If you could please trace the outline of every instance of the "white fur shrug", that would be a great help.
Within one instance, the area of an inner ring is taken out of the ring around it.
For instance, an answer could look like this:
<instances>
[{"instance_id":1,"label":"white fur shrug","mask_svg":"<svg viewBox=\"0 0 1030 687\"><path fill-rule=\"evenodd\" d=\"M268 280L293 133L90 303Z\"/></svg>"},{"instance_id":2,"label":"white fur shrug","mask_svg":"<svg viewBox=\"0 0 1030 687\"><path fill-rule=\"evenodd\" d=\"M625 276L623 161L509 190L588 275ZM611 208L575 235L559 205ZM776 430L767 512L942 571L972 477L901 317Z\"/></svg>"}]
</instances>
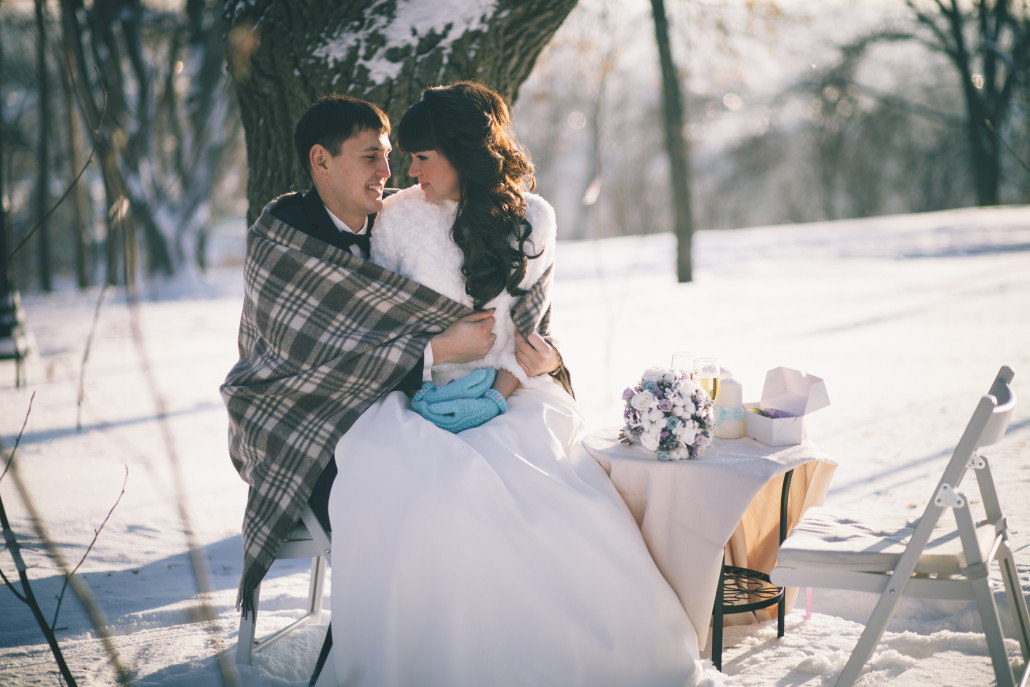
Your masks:
<instances>
[{"instance_id":1,"label":"white fur shrug","mask_svg":"<svg viewBox=\"0 0 1030 687\"><path fill-rule=\"evenodd\" d=\"M463 255L450 236L450 231L457 211L457 201L429 202L417 184L388 197L374 224L371 243L371 258L373 262L421 283L454 300L471 307L472 299L466 294L461 268ZM477 368L489 367L508 369L526 386L551 381L547 374L529 379L515 359L515 328L509 314L516 299L504 291L486 305L487 309L496 307L494 331L497 338L493 347L483 359L471 363L457 364L434 364L432 370L434 383L441 385L465 375ZM526 252L530 255L541 253L540 257L528 260L527 272L519 287L527 289L537 281L554 261L556 236L556 222L554 210L546 200L532 193L524 193L527 205L527 219L533 230L526 244Z\"/></svg>"}]
</instances>

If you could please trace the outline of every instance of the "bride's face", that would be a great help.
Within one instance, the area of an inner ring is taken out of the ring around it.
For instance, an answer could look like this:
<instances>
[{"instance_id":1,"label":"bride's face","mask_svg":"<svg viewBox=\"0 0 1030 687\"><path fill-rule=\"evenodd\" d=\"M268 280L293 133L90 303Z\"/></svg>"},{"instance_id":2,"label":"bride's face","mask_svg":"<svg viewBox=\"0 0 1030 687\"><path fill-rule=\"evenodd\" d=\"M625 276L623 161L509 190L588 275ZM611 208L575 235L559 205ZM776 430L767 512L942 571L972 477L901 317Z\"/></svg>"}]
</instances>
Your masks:
<instances>
[{"instance_id":1,"label":"bride's face","mask_svg":"<svg viewBox=\"0 0 1030 687\"><path fill-rule=\"evenodd\" d=\"M460 200L460 182L458 172L445 157L435 150L412 153L412 161L408 172L410 176L418 178L420 185L428 200L436 202L444 200Z\"/></svg>"}]
</instances>

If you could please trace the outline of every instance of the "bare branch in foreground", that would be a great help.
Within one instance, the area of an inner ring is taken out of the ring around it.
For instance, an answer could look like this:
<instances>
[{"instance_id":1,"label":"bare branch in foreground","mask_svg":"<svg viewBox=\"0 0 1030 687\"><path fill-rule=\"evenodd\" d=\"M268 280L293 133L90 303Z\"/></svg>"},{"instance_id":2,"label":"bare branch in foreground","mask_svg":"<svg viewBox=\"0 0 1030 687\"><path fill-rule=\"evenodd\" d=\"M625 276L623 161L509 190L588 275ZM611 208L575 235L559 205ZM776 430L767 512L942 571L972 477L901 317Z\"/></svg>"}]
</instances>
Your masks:
<instances>
[{"instance_id":1,"label":"bare branch in foreground","mask_svg":"<svg viewBox=\"0 0 1030 687\"><path fill-rule=\"evenodd\" d=\"M70 183L62 195L44 216L36 223L8 256L8 261L12 260L21 249L31 238L34 234L53 213L64 201L79 181L92 161L97 151L101 140L101 132L104 117L107 107L106 90L104 93L104 103L100 118L100 123L96 131L96 139L89 156L78 173Z\"/></svg>"},{"instance_id":2,"label":"bare branch in foreground","mask_svg":"<svg viewBox=\"0 0 1030 687\"><path fill-rule=\"evenodd\" d=\"M0 576L19 600L28 605L49 646L62 677L69 687L74 687L77 683L72 675L58 643L52 627L48 625L32 589L27 573L27 568L21 555L20 546L10 524L1 495L0 497L0 527L2 527L5 545L15 564L23 592L19 594L6 576L0 570ZM3 474L5 475L14 463L14 458L31 410L31 400L21 430L18 435L15 446L12 450Z\"/></svg>"},{"instance_id":3,"label":"bare branch in foreground","mask_svg":"<svg viewBox=\"0 0 1030 687\"><path fill-rule=\"evenodd\" d=\"M100 533L110 518L125 492L128 474L128 467L125 465L125 476L121 491L99 527L95 531L94 536L75 568L71 571L71 575L75 574L86 559L92 549L98 538ZM62 604L64 595L70 580L70 575L65 579L57 599L57 603L51 625L52 628L56 628L58 615Z\"/></svg>"},{"instance_id":4,"label":"bare branch in foreground","mask_svg":"<svg viewBox=\"0 0 1030 687\"><path fill-rule=\"evenodd\" d=\"M85 391L84 390L84 383L86 367L97 326L108 284L105 282L100 291L95 309L93 318L85 346L80 370L79 385L77 397L76 424L76 431L80 432L82 427L81 420L81 414Z\"/></svg>"},{"instance_id":5,"label":"bare branch in foreground","mask_svg":"<svg viewBox=\"0 0 1030 687\"><path fill-rule=\"evenodd\" d=\"M13 463L14 457L24 432L31 410L35 394L35 390L30 397L28 406L22 426L17 436L14 447L11 452L2 474L0 472L0 482L4 478Z\"/></svg>"},{"instance_id":6,"label":"bare branch in foreground","mask_svg":"<svg viewBox=\"0 0 1030 687\"><path fill-rule=\"evenodd\" d=\"M83 606L89 617L114 670L119 685L130 685L132 681L129 671L122 661L118 651L111 637L107 620L102 609L95 599L89 586L77 576L72 575L72 571L63 554L51 538L26 486L20 477L17 464L12 459L10 474L38 538L43 542L50 557L58 566ZM39 617L46 628L45 632L52 633L40 611Z\"/></svg>"},{"instance_id":7,"label":"bare branch in foreground","mask_svg":"<svg viewBox=\"0 0 1030 687\"><path fill-rule=\"evenodd\" d=\"M182 470L168 418L166 404L159 390L140 326L138 301L131 294L129 298L130 319L132 336L137 349L145 381L154 403L156 414L172 473L178 509L200 597L200 615L216 647L221 645L214 611L209 602L212 590L211 576L206 557L196 538L190 514L186 504L186 489L183 481ZM217 656L223 683L232 686L239 685L238 674L227 652L220 651Z\"/></svg>"}]
</instances>

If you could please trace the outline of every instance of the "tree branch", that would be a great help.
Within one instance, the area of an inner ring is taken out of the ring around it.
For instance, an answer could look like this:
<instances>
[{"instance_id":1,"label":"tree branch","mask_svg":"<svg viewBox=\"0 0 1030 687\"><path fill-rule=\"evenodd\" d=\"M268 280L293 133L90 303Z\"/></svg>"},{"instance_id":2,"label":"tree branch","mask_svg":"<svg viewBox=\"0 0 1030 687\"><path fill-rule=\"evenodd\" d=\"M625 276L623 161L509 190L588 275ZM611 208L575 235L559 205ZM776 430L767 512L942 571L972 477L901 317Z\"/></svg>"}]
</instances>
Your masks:
<instances>
[{"instance_id":1,"label":"tree branch","mask_svg":"<svg viewBox=\"0 0 1030 687\"><path fill-rule=\"evenodd\" d=\"M121 491L99 527L95 531L94 536L80 560L65 579L57 599L57 603L53 618L51 625L52 629L56 628L58 616L63 599L66 590L71 576L74 575L86 559L92 549L98 538L100 533L110 518L125 492L125 488L127 483L128 467L125 465L125 474Z\"/></svg>"},{"instance_id":2,"label":"tree branch","mask_svg":"<svg viewBox=\"0 0 1030 687\"><path fill-rule=\"evenodd\" d=\"M96 139L93 147L86 161L83 166L56 202L44 216L38 221L21 241L8 256L8 261L12 260L15 256L34 234L63 202L79 181L92 161L98 148L100 141L100 132L106 110L106 91L105 93L104 107L100 115L100 125L96 130Z\"/></svg>"},{"instance_id":3,"label":"tree branch","mask_svg":"<svg viewBox=\"0 0 1030 687\"><path fill-rule=\"evenodd\" d=\"M14 447L6 464L3 472L0 476L0 482L2 480L13 463L14 457L24 432L32 406L35 395L35 390L30 397L28 406L22 426L16 438Z\"/></svg>"},{"instance_id":4,"label":"tree branch","mask_svg":"<svg viewBox=\"0 0 1030 687\"><path fill-rule=\"evenodd\" d=\"M86 342L81 365L77 401L77 407L76 430L81 432L81 415L82 405L84 398L84 382L86 366L99 319L101 308L107 288L107 283L105 282L100 291L89 333Z\"/></svg>"},{"instance_id":5,"label":"tree branch","mask_svg":"<svg viewBox=\"0 0 1030 687\"><path fill-rule=\"evenodd\" d=\"M21 481L16 464L12 465L11 476L28 513L28 516L39 539L43 542L50 557L57 565L68 580L88 615L107 654L115 673L117 683L121 685L131 685L131 677L128 669L122 661L118 651L111 638L107 620L102 609L95 600L89 587L77 577L72 577L70 568L62 553L50 536L25 484ZM40 615L45 626L47 620ZM47 632L51 631L47 625Z\"/></svg>"},{"instance_id":6,"label":"tree branch","mask_svg":"<svg viewBox=\"0 0 1030 687\"><path fill-rule=\"evenodd\" d=\"M215 614L209 602L212 589L211 578L207 560L197 541L186 499L186 489L182 476L182 470L169 422L165 401L159 391L156 378L145 343L139 319L139 308L135 297L130 296L129 303L131 334L138 353L145 383L154 402L157 420L170 464L179 516L183 529L200 598L200 615L216 647L222 642L218 633ZM219 652L218 659L224 684L233 686L238 684L238 675L226 652Z\"/></svg>"},{"instance_id":7,"label":"tree branch","mask_svg":"<svg viewBox=\"0 0 1030 687\"><path fill-rule=\"evenodd\" d=\"M68 686L73 687L77 684L69 669L52 628L48 625L33 591L27 573L27 568L21 555L20 546L11 526L0 495L0 524L2 528L6 547L14 561L24 594L18 594L6 576L0 573L8 587L20 601L28 605L49 646L62 677ZM6 468L13 466L15 454L31 410L31 400L14 448L11 452Z\"/></svg>"}]
</instances>

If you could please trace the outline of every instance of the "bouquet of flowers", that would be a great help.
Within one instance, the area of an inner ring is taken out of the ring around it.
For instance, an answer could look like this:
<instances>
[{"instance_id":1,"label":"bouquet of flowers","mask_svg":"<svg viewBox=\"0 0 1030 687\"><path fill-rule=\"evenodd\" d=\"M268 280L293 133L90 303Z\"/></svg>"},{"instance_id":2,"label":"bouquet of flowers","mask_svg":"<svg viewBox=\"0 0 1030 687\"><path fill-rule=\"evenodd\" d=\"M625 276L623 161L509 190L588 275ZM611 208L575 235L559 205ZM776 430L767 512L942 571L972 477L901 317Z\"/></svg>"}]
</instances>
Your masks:
<instances>
[{"instance_id":1,"label":"bouquet of flowers","mask_svg":"<svg viewBox=\"0 0 1030 687\"><path fill-rule=\"evenodd\" d=\"M623 392L625 423L618 437L628 444L638 442L657 456L662 461L694 458L710 445L715 433L713 402L706 392L682 370L655 368L648 368L637 385Z\"/></svg>"}]
</instances>

